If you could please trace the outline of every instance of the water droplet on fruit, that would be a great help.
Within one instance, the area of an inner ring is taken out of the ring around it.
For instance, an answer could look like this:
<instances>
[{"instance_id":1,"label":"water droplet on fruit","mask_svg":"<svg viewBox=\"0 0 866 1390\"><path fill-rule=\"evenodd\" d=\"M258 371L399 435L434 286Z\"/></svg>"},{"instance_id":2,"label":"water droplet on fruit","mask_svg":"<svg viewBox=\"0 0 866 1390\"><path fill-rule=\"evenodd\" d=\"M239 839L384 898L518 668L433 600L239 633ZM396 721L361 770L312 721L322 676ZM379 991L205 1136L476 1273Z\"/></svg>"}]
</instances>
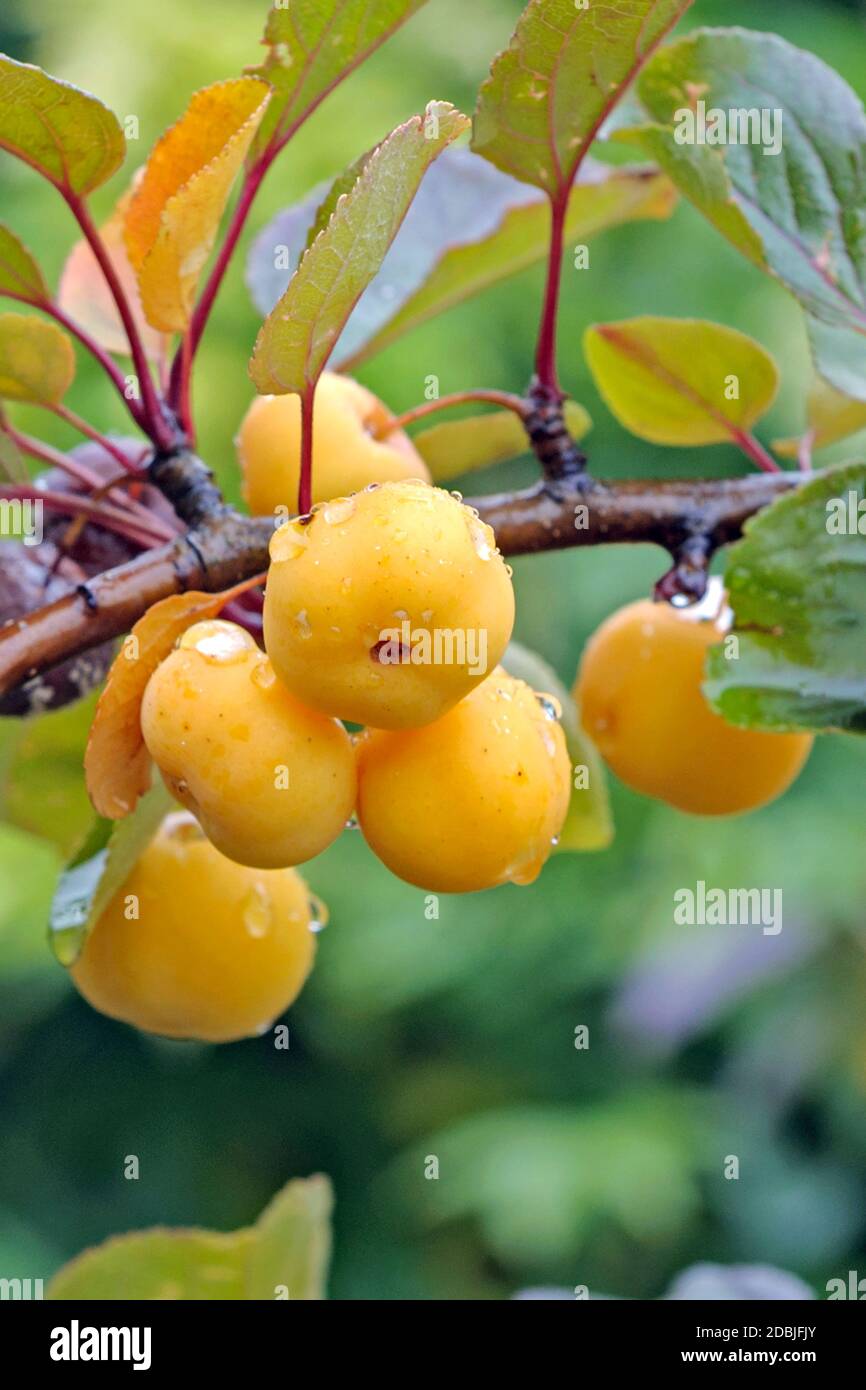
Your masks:
<instances>
[{"instance_id":1,"label":"water droplet on fruit","mask_svg":"<svg viewBox=\"0 0 866 1390\"><path fill-rule=\"evenodd\" d=\"M470 537L475 550L480 559L487 561L491 559L495 552L495 543L493 543L493 534L490 528L467 513L466 520Z\"/></svg>"},{"instance_id":2,"label":"water droplet on fruit","mask_svg":"<svg viewBox=\"0 0 866 1390\"><path fill-rule=\"evenodd\" d=\"M322 506L322 518L328 525L338 525L346 521L355 513L356 503L354 497L343 497L331 500Z\"/></svg>"},{"instance_id":3,"label":"water droplet on fruit","mask_svg":"<svg viewBox=\"0 0 866 1390\"><path fill-rule=\"evenodd\" d=\"M561 702L553 695L546 693L536 693L536 699L546 718L552 721L557 722L561 720L563 712Z\"/></svg>"},{"instance_id":4,"label":"water droplet on fruit","mask_svg":"<svg viewBox=\"0 0 866 1390\"><path fill-rule=\"evenodd\" d=\"M507 880L518 886L527 886L532 883L538 878L544 863L544 857L533 854L532 856L509 867L506 873Z\"/></svg>"},{"instance_id":5,"label":"water droplet on fruit","mask_svg":"<svg viewBox=\"0 0 866 1390\"><path fill-rule=\"evenodd\" d=\"M463 494L456 490L452 490L450 494L457 502L462 503L463 501Z\"/></svg>"},{"instance_id":6,"label":"water droplet on fruit","mask_svg":"<svg viewBox=\"0 0 866 1390\"><path fill-rule=\"evenodd\" d=\"M266 658L264 658L253 667L251 674L251 678L254 684L261 688L266 690L272 688L276 682L276 675L271 662Z\"/></svg>"},{"instance_id":7,"label":"water droplet on fruit","mask_svg":"<svg viewBox=\"0 0 866 1390\"><path fill-rule=\"evenodd\" d=\"M514 572L512 566L507 563L505 567L508 578L512 578Z\"/></svg>"},{"instance_id":8,"label":"water droplet on fruit","mask_svg":"<svg viewBox=\"0 0 866 1390\"><path fill-rule=\"evenodd\" d=\"M275 532L271 539L269 547L270 558L273 563L283 563L299 557L309 545L309 540L302 526L295 520L286 523Z\"/></svg>"},{"instance_id":9,"label":"water droplet on fruit","mask_svg":"<svg viewBox=\"0 0 866 1390\"><path fill-rule=\"evenodd\" d=\"M169 814L163 822L162 833L175 840L185 843L190 843L204 840L205 836L201 827L193 815L187 811L177 811ZM178 790L188 791L188 786L185 781L181 780L176 783Z\"/></svg>"},{"instance_id":10,"label":"water droplet on fruit","mask_svg":"<svg viewBox=\"0 0 866 1390\"><path fill-rule=\"evenodd\" d=\"M250 634L235 624L219 619L212 619L195 624L186 630L178 640L178 649L193 650L211 662L221 664L229 664L245 659L252 650L256 650L256 644Z\"/></svg>"},{"instance_id":11,"label":"water droplet on fruit","mask_svg":"<svg viewBox=\"0 0 866 1390\"><path fill-rule=\"evenodd\" d=\"M309 639L312 635L312 629L307 615L306 610L301 610L294 616L293 623L296 635L303 640Z\"/></svg>"},{"instance_id":12,"label":"water droplet on fruit","mask_svg":"<svg viewBox=\"0 0 866 1390\"><path fill-rule=\"evenodd\" d=\"M340 586L341 591L344 595L349 593L351 591L353 582L352 578L347 576L342 579Z\"/></svg>"},{"instance_id":13,"label":"water droplet on fruit","mask_svg":"<svg viewBox=\"0 0 866 1390\"><path fill-rule=\"evenodd\" d=\"M75 926L57 930L52 933L52 949L59 963L66 967L71 967L79 957L82 948L81 931L80 927Z\"/></svg>"},{"instance_id":14,"label":"water droplet on fruit","mask_svg":"<svg viewBox=\"0 0 866 1390\"><path fill-rule=\"evenodd\" d=\"M309 929L312 933L318 934L325 929L329 921L329 912L326 906L316 894L309 894L309 910L310 914Z\"/></svg>"},{"instance_id":15,"label":"water droplet on fruit","mask_svg":"<svg viewBox=\"0 0 866 1390\"><path fill-rule=\"evenodd\" d=\"M261 939L271 930L273 923L272 905L270 895L266 887L260 883L255 883L250 890L243 902L241 912L243 923L248 935L256 939Z\"/></svg>"}]
</instances>

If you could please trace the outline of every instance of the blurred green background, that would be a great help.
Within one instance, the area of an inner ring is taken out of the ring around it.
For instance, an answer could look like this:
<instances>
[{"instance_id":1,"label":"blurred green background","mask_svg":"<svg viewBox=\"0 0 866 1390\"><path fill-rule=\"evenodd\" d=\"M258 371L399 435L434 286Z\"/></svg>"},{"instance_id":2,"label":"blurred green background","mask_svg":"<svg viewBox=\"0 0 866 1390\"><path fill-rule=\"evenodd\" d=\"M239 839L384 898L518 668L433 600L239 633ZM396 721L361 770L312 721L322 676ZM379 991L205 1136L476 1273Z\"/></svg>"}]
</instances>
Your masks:
<instances>
[{"instance_id":1,"label":"blurred green background","mask_svg":"<svg viewBox=\"0 0 866 1390\"><path fill-rule=\"evenodd\" d=\"M249 1222L287 1177L325 1170L336 1184L336 1245L333 1298L498 1298L528 1283L580 1284L625 1297L657 1297L675 1272L697 1260L775 1263L801 1275L822 1295L827 1279L866 1269L866 857L863 853L865 746L853 738L822 739L799 784L777 805L744 819L715 823L692 819L614 787L617 841L602 855L554 858L535 886L441 901L439 920L426 920L424 895L392 879L353 832L309 868L308 878L332 909L311 982L290 1015L291 1049L276 1052L269 1037L219 1049L157 1042L94 1014L73 992L43 941L45 917L60 856L88 819L80 768L90 706L0 732L0 772L0 1275L45 1278L78 1250L113 1233L160 1223L230 1228ZM604 410L580 357L585 324L643 313L704 316L752 332L779 360L786 384L761 433L766 441L802 430L809 369L801 314L780 288L754 271L685 205L669 223L626 226L593 241L591 271L565 278L560 360L565 384L592 412L591 459L600 476L703 475L743 471L733 450L664 451L628 438ZM122 116L140 117L140 159L196 88L255 62L265 0L6 0L0 20L0 47L97 93ZM252 228L343 166L432 96L467 107L521 7L515 0L435 0L319 111L269 176ZM542 277L539 269L458 309L391 349L358 374L396 410L422 399L425 377L437 373L443 393L471 385L521 388L528 378ZM657 549L610 547L518 561L518 638L541 652L570 682L585 638L615 606L646 593L665 563ZM252 393L245 366L258 324L237 265L219 300L194 385L202 452L237 496L232 437ZM691 21L772 29L827 59L866 97L866 20L859 4L793 0L698 0ZM672 893L701 879L712 885L782 888L786 926L777 938L753 928L673 928ZM1 159L3 213L56 279L74 235L59 198L23 165ZM69 403L105 428L122 428L121 408L85 360ZM65 446L76 442L64 428L21 410L19 420ZM532 475L525 461L483 479L490 488ZM127 1154L140 1157L140 1180L123 1179ZM740 1158L739 1181L722 1176L727 1155ZM439 1180L424 1178L428 1155L439 1157ZM107 213L123 177L96 200ZM590 1049L575 1049L578 1026L589 1026ZM854 457L862 438L824 457Z\"/></svg>"}]
</instances>

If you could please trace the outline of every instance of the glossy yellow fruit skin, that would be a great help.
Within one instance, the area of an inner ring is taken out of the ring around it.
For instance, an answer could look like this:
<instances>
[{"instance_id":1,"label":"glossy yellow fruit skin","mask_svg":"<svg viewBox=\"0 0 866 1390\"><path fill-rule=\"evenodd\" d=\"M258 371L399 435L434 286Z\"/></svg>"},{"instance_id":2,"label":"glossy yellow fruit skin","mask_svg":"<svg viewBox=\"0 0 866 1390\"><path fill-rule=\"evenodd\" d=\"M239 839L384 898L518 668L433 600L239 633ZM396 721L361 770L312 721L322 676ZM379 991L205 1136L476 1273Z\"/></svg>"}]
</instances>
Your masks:
<instances>
[{"instance_id":1,"label":"glossy yellow fruit skin","mask_svg":"<svg viewBox=\"0 0 866 1390\"><path fill-rule=\"evenodd\" d=\"M71 973L79 992L100 1012L150 1033L177 1039L225 1042L264 1032L297 997L313 965L316 938L310 928L310 899L302 878L292 869L264 872L243 867L220 855L187 812L171 814L93 928Z\"/></svg>"},{"instance_id":2,"label":"glossy yellow fruit skin","mask_svg":"<svg viewBox=\"0 0 866 1390\"><path fill-rule=\"evenodd\" d=\"M417 481L372 486L348 499L336 499L315 510L311 522L290 521L273 535L264 613L265 644L277 674L298 699L325 713L378 728L413 728L433 721L472 690L495 668L509 640L514 620L514 596L509 572L495 546L493 531L451 494Z\"/></svg>"},{"instance_id":3,"label":"glossy yellow fruit skin","mask_svg":"<svg viewBox=\"0 0 866 1390\"><path fill-rule=\"evenodd\" d=\"M326 848L339 834L355 808L356 782L354 751L349 735L340 723L302 705L275 677L269 660L245 631L231 623L216 620L192 626L149 680L142 705L142 731L145 742L171 793L196 815L209 838L224 855L242 864L263 868L280 868L305 862Z\"/></svg>"},{"instance_id":4,"label":"glossy yellow fruit skin","mask_svg":"<svg viewBox=\"0 0 866 1390\"><path fill-rule=\"evenodd\" d=\"M732 726L713 711L701 690L707 648L723 640L724 630L716 621L697 618L667 604L642 601L626 606L602 624L585 648L575 688L584 727L613 771L631 788L690 813L709 816L732 815L762 807L783 793L798 776L814 743L809 734L763 732Z\"/></svg>"},{"instance_id":5,"label":"glossy yellow fruit skin","mask_svg":"<svg viewBox=\"0 0 866 1390\"><path fill-rule=\"evenodd\" d=\"M398 732L368 731L358 740L359 778L358 820L369 846L396 876L428 891L462 893L490 888L508 882L527 884L537 877L561 829L568 808L571 786L571 768L563 731L546 704L525 684L499 670L442 718L423 728Z\"/></svg>"},{"instance_id":6,"label":"glossy yellow fruit skin","mask_svg":"<svg viewBox=\"0 0 866 1390\"><path fill-rule=\"evenodd\" d=\"M414 478L429 481L428 469L403 429L386 432L393 415L376 396L351 378L325 372L319 380L315 400L313 439L312 497L314 503L358 491L369 483ZM297 511L301 445L300 398L295 394L257 397L251 404L238 432L236 447L242 472L244 497L253 515L275 514L286 508L289 515Z\"/></svg>"}]
</instances>

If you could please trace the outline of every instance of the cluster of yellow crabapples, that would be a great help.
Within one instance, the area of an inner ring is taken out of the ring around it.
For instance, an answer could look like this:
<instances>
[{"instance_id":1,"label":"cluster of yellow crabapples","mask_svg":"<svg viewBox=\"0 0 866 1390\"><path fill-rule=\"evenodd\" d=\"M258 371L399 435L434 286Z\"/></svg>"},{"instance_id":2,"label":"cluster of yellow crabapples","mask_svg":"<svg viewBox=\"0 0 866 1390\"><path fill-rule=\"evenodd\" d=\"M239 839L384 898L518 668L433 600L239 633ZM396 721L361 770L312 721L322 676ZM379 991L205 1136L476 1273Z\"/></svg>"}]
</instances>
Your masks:
<instances>
[{"instance_id":1,"label":"cluster of yellow crabapples","mask_svg":"<svg viewBox=\"0 0 866 1390\"><path fill-rule=\"evenodd\" d=\"M318 388L313 443L314 509L274 532L264 610L264 652L243 628L217 618L191 626L150 678L142 705L143 739L170 792L187 811L170 815L94 928L72 973L81 992L101 1011L159 1035L222 1041L264 1032L295 998L313 965L317 911L296 868L326 849L354 817L371 849L395 875L428 892L460 893L535 880L557 839L569 805L573 774L555 703L502 669L514 619L513 583L490 528L454 494L432 485L422 459L381 402L349 378L325 376ZM736 729L712 712L701 691L703 656L723 634L718 622L648 601L631 604L603 624L586 648L575 688L586 730L612 768L629 786L695 814L733 814L764 804L788 787L809 755L810 737ZM298 490L301 412L296 396L257 398L242 424L238 444L247 503L256 514L277 513Z\"/></svg>"}]
</instances>

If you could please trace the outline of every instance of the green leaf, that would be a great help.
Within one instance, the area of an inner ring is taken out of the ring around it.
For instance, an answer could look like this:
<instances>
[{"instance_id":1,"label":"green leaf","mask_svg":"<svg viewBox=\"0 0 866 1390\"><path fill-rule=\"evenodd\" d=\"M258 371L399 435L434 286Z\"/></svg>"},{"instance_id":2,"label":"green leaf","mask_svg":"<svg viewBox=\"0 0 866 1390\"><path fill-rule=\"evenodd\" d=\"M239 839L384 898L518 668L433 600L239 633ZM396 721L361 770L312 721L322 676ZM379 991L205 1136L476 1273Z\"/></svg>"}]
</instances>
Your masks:
<instances>
[{"instance_id":1,"label":"green leaf","mask_svg":"<svg viewBox=\"0 0 866 1390\"><path fill-rule=\"evenodd\" d=\"M279 147L290 138L330 92L345 79L427 1L422 0L348 0L289 0L270 9L263 41L270 49L263 63L247 71L266 80L273 89L273 97L255 141L251 157L257 156L271 143Z\"/></svg>"},{"instance_id":2,"label":"green leaf","mask_svg":"<svg viewBox=\"0 0 866 1390\"><path fill-rule=\"evenodd\" d=\"M268 1206L256 1224L227 1234L193 1229L157 1229L114 1237L74 1258L53 1279L46 1293L51 1300L169 1300L238 1301L283 1298L304 1301L324 1299L330 1244L331 1189L327 1178L319 1176L289 1182Z\"/></svg>"},{"instance_id":3,"label":"green leaf","mask_svg":"<svg viewBox=\"0 0 866 1390\"><path fill-rule=\"evenodd\" d=\"M139 802L132 813L118 822L99 817L94 823L85 843L61 875L55 894L50 915L49 938L55 954L62 964L70 967L79 956L89 931L110 901L122 887L141 854L151 841L163 819L175 804L160 780Z\"/></svg>"},{"instance_id":4,"label":"green leaf","mask_svg":"<svg viewBox=\"0 0 866 1390\"><path fill-rule=\"evenodd\" d=\"M37 67L0 55L0 146L29 164L48 179L67 196L84 195L101 186L123 163L126 147L122 130L114 114L94 97L69 84L50 76Z\"/></svg>"},{"instance_id":5,"label":"green leaf","mask_svg":"<svg viewBox=\"0 0 866 1390\"><path fill-rule=\"evenodd\" d=\"M391 133L371 156L350 192L341 199L327 225L304 256L286 292L268 316L258 336L249 370L259 393L301 392L318 379L359 297L376 274L402 222L427 168L441 151L468 127L468 119L447 103L432 102L422 116L415 116Z\"/></svg>"},{"instance_id":6,"label":"green leaf","mask_svg":"<svg viewBox=\"0 0 866 1390\"><path fill-rule=\"evenodd\" d=\"M866 428L866 403L849 398L836 390L820 378L816 378L809 393L807 404L807 436L811 436L810 440L811 448L816 450L826 447ZM800 437L774 441L773 448L781 457L798 458L802 442Z\"/></svg>"},{"instance_id":7,"label":"green leaf","mask_svg":"<svg viewBox=\"0 0 866 1390\"><path fill-rule=\"evenodd\" d=\"M37 262L18 237L5 225L0 224L0 295L12 297L34 305L43 303L50 298L50 292Z\"/></svg>"},{"instance_id":8,"label":"green leaf","mask_svg":"<svg viewBox=\"0 0 866 1390\"><path fill-rule=\"evenodd\" d=\"M545 196L507 175L467 149L450 146L431 166L380 270L362 296L338 343L337 356L344 370L369 358L398 338L451 307L542 260L547 254L551 218ZM613 169L587 159L571 193L565 233L570 245L580 244L606 228L636 219L666 219L673 210L677 194L668 178L649 167ZM290 275L285 263L295 264L311 239L310 228L323 225L338 196L350 186L347 175L340 176L319 208L321 191L277 215L253 243L247 262L247 279L255 303L262 313L268 313L285 289ZM275 248L285 248L289 255L275 256Z\"/></svg>"},{"instance_id":9,"label":"green leaf","mask_svg":"<svg viewBox=\"0 0 866 1390\"><path fill-rule=\"evenodd\" d=\"M16 401L53 405L60 402L71 384L75 374L75 354L69 337L54 324L34 317L12 313L0 314L0 398Z\"/></svg>"},{"instance_id":10,"label":"green leaf","mask_svg":"<svg viewBox=\"0 0 866 1390\"><path fill-rule=\"evenodd\" d=\"M52 846L9 825L0 825L0 969L4 984L18 976L35 972L43 973L47 964L52 979L63 979L44 947L44 924L50 901L50 887L57 870L58 854Z\"/></svg>"},{"instance_id":11,"label":"green leaf","mask_svg":"<svg viewBox=\"0 0 866 1390\"><path fill-rule=\"evenodd\" d=\"M778 371L772 358L757 342L741 332L702 320L679 320L648 316L611 324L594 325L586 331L584 343L587 360L601 394L616 417L630 432L655 443L689 447L735 441L751 429L773 402L778 388Z\"/></svg>"},{"instance_id":12,"label":"green leaf","mask_svg":"<svg viewBox=\"0 0 866 1390\"><path fill-rule=\"evenodd\" d=\"M730 657L728 643L709 650L705 691L717 710L732 723L770 729L843 730L866 733L866 464L854 463L820 473L812 482L783 497L746 523L744 539L731 548L725 581L735 618L734 634L738 639L738 654Z\"/></svg>"},{"instance_id":13,"label":"green leaf","mask_svg":"<svg viewBox=\"0 0 866 1390\"><path fill-rule=\"evenodd\" d=\"M461 474L486 468L526 453L530 448L524 426L514 411L506 409L435 425L413 436L413 443L429 468L434 482L441 482ZM565 403L566 424L573 438L579 441L591 429L591 420L585 409L576 402L569 401Z\"/></svg>"},{"instance_id":14,"label":"green leaf","mask_svg":"<svg viewBox=\"0 0 866 1390\"><path fill-rule=\"evenodd\" d=\"M538 187L554 198L569 187L601 124L652 52L691 4L691 0L597 0L582 8L570 0L530 0L519 20L509 48L495 59L489 77L481 87L475 118L472 148L505 172Z\"/></svg>"},{"instance_id":15,"label":"green leaf","mask_svg":"<svg viewBox=\"0 0 866 1390\"><path fill-rule=\"evenodd\" d=\"M738 248L782 282L795 295L814 322L813 344L820 373L847 394L845 355L833 341L837 333L862 340L866 334L866 118L861 101L840 76L818 59L776 36L737 29L703 29L664 49L648 64L638 84L639 96L655 127L637 136L683 191ZM729 138L728 112L738 112L736 140L726 144L693 143L702 133ZM699 100L705 113L722 112L726 125L698 122ZM762 111L773 122L760 129ZM634 144L634 133L620 134ZM859 388L866 396L866 377Z\"/></svg>"},{"instance_id":16,"label":"green leaf","mask_svg":"<svg viewBox=\"0 0 866 1390\"><path fill-rule=\"evenodd\" d=\"M534 652L518 643L511 642L501 663L510 674L530 685L538 694L551 694L562 709L561 721L573 770L573 788L568 812L558 842L558 851L596 851L608 847L613 840L614 830L609 801L606 773L601 758L583 730L576 702L549 665Z\"/></svg>"}]
</instances>

